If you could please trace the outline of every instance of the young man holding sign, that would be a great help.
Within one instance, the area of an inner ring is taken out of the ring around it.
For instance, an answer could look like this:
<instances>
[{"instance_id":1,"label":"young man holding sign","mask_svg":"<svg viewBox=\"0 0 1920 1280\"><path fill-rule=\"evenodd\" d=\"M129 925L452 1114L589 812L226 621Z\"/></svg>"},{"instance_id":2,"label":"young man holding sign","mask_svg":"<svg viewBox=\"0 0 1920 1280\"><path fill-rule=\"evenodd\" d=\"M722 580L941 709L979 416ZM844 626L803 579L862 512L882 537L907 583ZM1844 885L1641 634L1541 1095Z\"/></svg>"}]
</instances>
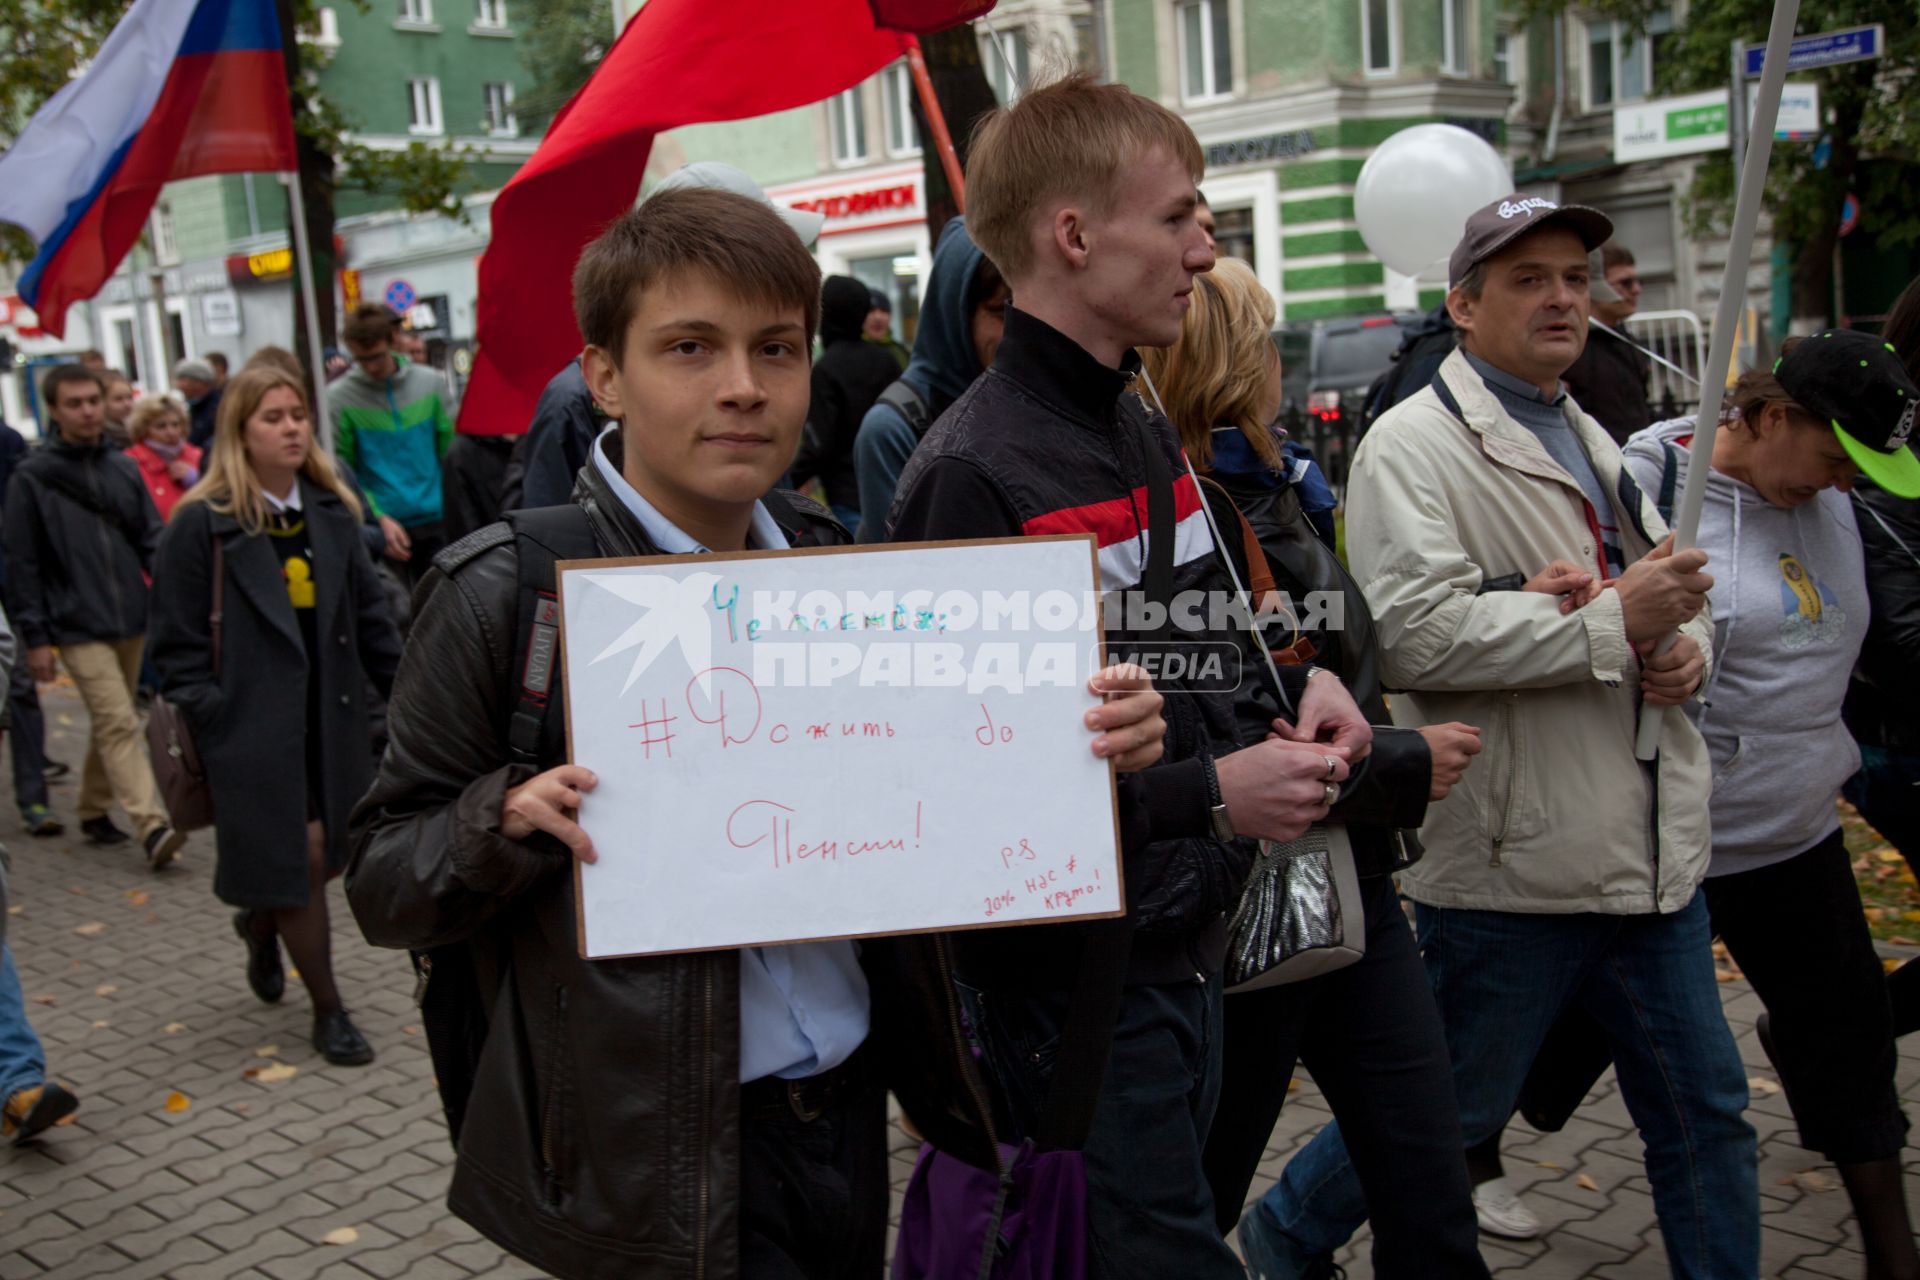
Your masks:
<instances>
[{"instance_id":1,"label":"young man holding sign","mask_svg":"<svg viewBox=\"0 0 1920 1280\"><path fill-rule=\"evenodd\" d=\"M597 778L570 763L558 715L529 710L527 689L554 690L550 657L515 640L546 614L525 582L525 561L837 545L851 540L821 507L771 488L790 462L809 408L809 349L820 303L818 267L770 205L728 192L686 187L654 194L585 250L573 279L588 387L618 425L597 439L573 501L479 531L442 553L427 580L390 708L391 749L356 822L350 901L371 942L433 953L423 1008L459 1151L448 1202L457 1213L514 1253L561 1277L836 1277L878 1274L888 1215L884 1085L868 1040L873 1003L853 943L842 941L601 961L580 958L572 861L597 859L574 814ZM1145 767L1160 755L1160 698L1140 676L1102 673L1095 690L1120 695L1086 714L1094 751L1127 770ZM446 1055L434 995L449 958L468 960L484 1000L484 1049ZM465 1070L471 1090L448 1094L449 1069Z\"/></svg>"},{"instance_id":2,"label":"young man holding sign","mask_svg":"<svg viewBox=\"0 0 1920 1280\"><path fill-rule=\"evenodd\" d=\"M895 541L1096 533L1103 589L1147 615L1168 602L1139 600L1152 537L1173 541L1174 638L1156 642L1172 659L1240 652L1249 686L1269 679L1237 627L1207 621L1233 591L1172 429L1130 392L1140 361L1133 348L1177 342L1196 277L1214 266L1214 250L1196 215L1202 152L1187 125L1157 102L1077 76L1024 95L977 130L968 163L969 230L1013 289L994 363L936 422L903 472L888 534ZM1280 669L1293 716L1273 735L1230 686L1168 682L1169 762L1142 774L1121 819L1147 838L1127 842L1126 885L1134 930L1106 1074L1086 1146L1092 1275L1239 1278L1244 1270L1220 1238L1200 1157L1219 1090L1222 971L1228 921L1252 861L1248 835L1289 841L1326 816L1349 770L1370 748L1371 730L1336 675L1297 665ZM996 1103L1020 1136L1036 1135L1085 942L1086 926L1051 926L955 935L954 943L973 1021L998 1085ZM1155 467L1147 450L1159 452L1173 488L1171 530L1148 529ZM1111 627L1107 638L1122 650L1139 644L1147 624Z\"/></svg>"}]
</instances>

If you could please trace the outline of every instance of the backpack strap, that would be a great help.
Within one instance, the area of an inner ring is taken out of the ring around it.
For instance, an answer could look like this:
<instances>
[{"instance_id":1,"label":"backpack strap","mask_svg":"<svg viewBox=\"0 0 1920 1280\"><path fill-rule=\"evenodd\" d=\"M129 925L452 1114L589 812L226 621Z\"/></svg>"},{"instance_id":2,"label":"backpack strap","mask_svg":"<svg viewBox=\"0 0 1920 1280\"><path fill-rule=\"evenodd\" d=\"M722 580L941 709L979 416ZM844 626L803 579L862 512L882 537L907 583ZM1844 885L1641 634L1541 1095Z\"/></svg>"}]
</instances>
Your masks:
<instances>
[{"instance_id":1,"label":"backpack strap","mask_svg":"<svg viewBox=\"0 0 1920 1280\"><path fill-rule=\"evenodd\" d=\"M798 547L844 545L853 542L851 534L826 507L801 493L776 488L763 495L761 501L791 546Z\"/></svg>"},{"instance_id":2,"label":"backpack strap","mask_svg":"<svg viewBox=\"0 0 1920 1280\"><path fill-rule=\"evenodd\" d=\"M1429 384L1445 408L1456 418L1465 423L1465 416L1456 397L1446 383L1441 373L1437 369Z\"/></svg>"},{"instance_id":3,"label":"backpack strap","mask_svg":"<svg viewBox=\"0 0 1920 1280\"><path fill-rule=\"evenodd\" d=\"M1679 452L1671 442L1662 442L1663 460L1660 486L1656 501L1657 508L1663 520L1671 524L1676 489L1679 460Z\"/></svg>"},{"instance_id":4,"label":"backpack strap","mask_svg":"<svg viewBox=\"0 0 1920 1280\"><path fill-rule=\"evenodd\" d=\"M560 653L556 564L561 560L594 559L599 553L586 512L572 503L559 506L510 512L505 517L513 532L517 554L516 646L511 670L517 673L520 690L506 728L510 757L515 762L538 766L548 757L550 743L560 736L550 725L551 691Z\"/></svg>"},{"instance_id":5,"label":"backpack strap","mask_svg":"<svg viewBox=\"0 0 1920 1280\"><path fill-rule=\"evenodd\" d=\"M894 381L883 390L877 399L877 403L884 404L898 412L913 430L917 438L923 438L934 422L929 407L921 395L912 385L902 378Z\"/></svg>"}]
</instances>

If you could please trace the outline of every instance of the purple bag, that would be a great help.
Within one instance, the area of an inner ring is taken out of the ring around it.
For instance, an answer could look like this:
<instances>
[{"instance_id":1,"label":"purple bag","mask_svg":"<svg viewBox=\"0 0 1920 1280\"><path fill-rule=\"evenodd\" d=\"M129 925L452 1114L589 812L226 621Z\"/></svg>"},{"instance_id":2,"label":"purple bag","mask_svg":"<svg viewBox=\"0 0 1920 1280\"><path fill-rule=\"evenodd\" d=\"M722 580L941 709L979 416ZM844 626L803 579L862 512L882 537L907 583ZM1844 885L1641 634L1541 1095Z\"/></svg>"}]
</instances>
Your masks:
<instances>
[{"instance_id":1,"label":"purple bag","mask_svg":"<svg viewBox=\"0 0 1920 1280\"><path fill-rule=\"evenodd\" d=\"M1083 1280L1087 1272L1087 1190L1083 1158L1079 1151L1038 1152L1030 1142L1017 1148L999 1144L1005 1175L978 1168L925 1144L906 1188L892 1270L893 1280Z\"/></svg>"}]
</instances>

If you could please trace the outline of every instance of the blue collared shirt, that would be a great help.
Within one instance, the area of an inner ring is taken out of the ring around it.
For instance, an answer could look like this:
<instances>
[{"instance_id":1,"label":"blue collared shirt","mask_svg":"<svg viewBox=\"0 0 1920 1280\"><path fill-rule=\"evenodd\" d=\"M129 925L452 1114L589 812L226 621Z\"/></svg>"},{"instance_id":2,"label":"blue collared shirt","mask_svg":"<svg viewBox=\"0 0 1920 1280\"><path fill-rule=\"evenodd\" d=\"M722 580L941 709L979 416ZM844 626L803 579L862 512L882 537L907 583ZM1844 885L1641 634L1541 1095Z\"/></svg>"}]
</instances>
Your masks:
<instances>
[{"instance_id":1,"label":"blue collared shirt","mask_svg":"<svg viewBox=\"0 0 1920 1280\"><path fill-rule=\"evenodd\" d=\"M771 1076L793 1079L816 1075L846 1061L865 1039L869 1028L870 1001L868 986L852 941L832 941L740 950L740 1082ZM609 427L592 450L593 463L603 479L642 526L650 541L663 554L692 554L709 552L647 501L623 477L602 448L607 436L621 429L617 423ZM789 544L763 503L755 503L748 539L750 549L783 549Z\"/></svg>"}]
</instances>

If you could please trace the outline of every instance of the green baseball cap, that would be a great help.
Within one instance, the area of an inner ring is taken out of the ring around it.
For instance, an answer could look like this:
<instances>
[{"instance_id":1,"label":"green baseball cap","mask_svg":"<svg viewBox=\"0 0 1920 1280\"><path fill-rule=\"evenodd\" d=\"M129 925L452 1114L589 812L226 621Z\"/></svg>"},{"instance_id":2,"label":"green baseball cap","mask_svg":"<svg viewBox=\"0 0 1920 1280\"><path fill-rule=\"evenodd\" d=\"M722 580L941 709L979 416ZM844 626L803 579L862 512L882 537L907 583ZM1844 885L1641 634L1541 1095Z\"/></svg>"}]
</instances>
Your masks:
<instances>
[{"instance_id":1,"label":"green baseball cap","mask_svg":"<svg viewBox=\"0 0 1920 1280\"><path fill-rule=\"evenodd\" d=\"M1920 393L1892 347L1867 334L1850 330L1830 330L1803 339L1775 363L1774 376L1801 407L1830 422L1845 450L1868 479L1895 496L1920 499L1920 462L1909 445L1920 403Z\"/></svg>"}]
</instances>

